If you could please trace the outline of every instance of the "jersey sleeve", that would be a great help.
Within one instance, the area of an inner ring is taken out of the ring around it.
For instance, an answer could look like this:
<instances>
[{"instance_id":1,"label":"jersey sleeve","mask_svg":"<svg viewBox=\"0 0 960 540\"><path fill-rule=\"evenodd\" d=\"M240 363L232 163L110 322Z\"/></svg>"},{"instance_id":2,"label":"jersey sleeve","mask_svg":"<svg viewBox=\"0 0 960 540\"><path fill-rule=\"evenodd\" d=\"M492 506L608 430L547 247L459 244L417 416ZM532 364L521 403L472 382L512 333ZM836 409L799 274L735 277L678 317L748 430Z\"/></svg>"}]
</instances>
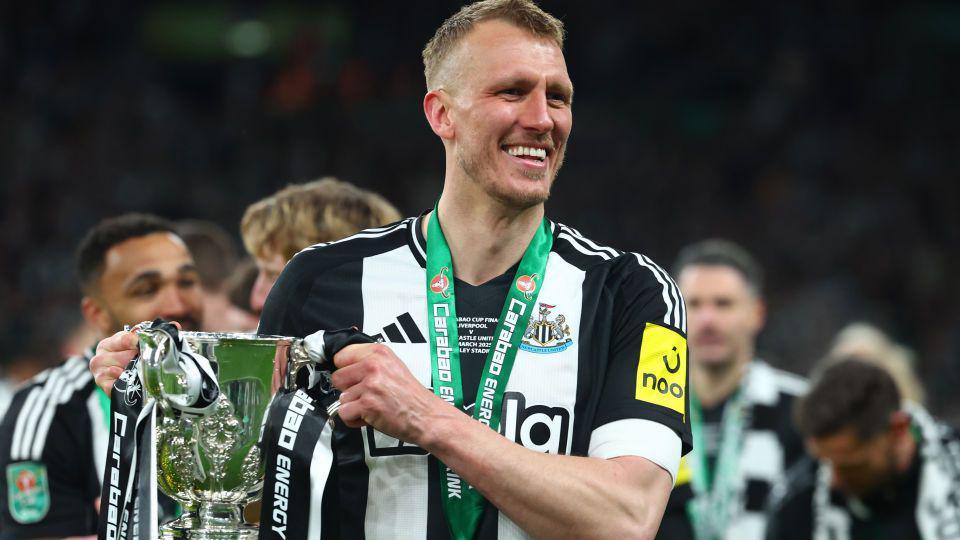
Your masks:
<instances>
[{"instance_id":1,"label":"jersey sleeve","mask_svg":"<svg viewBox=\"0 0 960 540\"><path fill-rule=\"evenodd\" d=\"M681 456L692 448L688 412L688 360L685 323L685 310L679 290L666 272L644 257L626 253L624 257L625 276L615 291L608 362L590 442L589 455L606 458L628 455L642 456L663 467L676 480Z\"/></svg>"},{"instance_id":2,"label":"jersey sleeve","mask_svg":"<svg viewBox=\"0 0 960 540\"><path fill-rule=\"evenodd\" d=\"M89 439L84 440L81 426L86 421L64 404L57 406L43 385L31 385L18 392L0 426L0 528L0 538L25 538L77 536L95 534L97 514L94 503L99 494L99 484ZM42 435L44 413L49 411L53 415L49 422L49 429L39 446L37 442Z\"/></svg>"}]
</instances>

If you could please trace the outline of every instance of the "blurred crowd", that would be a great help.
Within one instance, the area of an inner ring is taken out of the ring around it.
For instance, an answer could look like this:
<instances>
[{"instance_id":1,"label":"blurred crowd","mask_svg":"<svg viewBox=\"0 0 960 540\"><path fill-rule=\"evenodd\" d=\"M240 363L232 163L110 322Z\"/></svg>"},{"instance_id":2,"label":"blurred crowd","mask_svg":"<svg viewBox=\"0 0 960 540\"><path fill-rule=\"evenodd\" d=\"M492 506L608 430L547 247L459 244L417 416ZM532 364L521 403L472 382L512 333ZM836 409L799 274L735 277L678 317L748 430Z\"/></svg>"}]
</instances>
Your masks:
<instances>
[{"instance_id":1,"label":"blurred crowd","mask_svg":"<svg viewBox=\"0 0 960 540\"><path fill-rule=\"evenodd\" d=\"M704 238L727 237L746 247L765 269L766 324L757 344L757 355L775 367L806 376L822 357L868 356L886 361L901 394L956 424L960 418L960 402L952 396L960 378L960 213L960 73L960 8L940 3L811 3L792 5L751 1L715 14L696 2L638 5L546 1L541 4L568 24L567 60L576 88L576 129L557 195L547 205L551 218L576 223L584 234L622 249L643 252L666 265L684 246ZM344 178L398 206L384 213L394 218L426 210L443 177L437 143L418 111L423 89L419 49L456 2L430 2L416 8L367 2L288 3L278 6L143 2L120 5L106 11L80 1L7 3L0 7L0 342L0 400L17 384L93 344L96 333L82 322L73 254L83 234L101 219L130 211L149 212L175 221L199 268L211 330L253 329L270 281L294 252L277 247L275 238L241 244L241 218L248 206L289 184L329 175ZM273 245L276 253L256 253L261 244Z\"/></svg>"}]
</instances>

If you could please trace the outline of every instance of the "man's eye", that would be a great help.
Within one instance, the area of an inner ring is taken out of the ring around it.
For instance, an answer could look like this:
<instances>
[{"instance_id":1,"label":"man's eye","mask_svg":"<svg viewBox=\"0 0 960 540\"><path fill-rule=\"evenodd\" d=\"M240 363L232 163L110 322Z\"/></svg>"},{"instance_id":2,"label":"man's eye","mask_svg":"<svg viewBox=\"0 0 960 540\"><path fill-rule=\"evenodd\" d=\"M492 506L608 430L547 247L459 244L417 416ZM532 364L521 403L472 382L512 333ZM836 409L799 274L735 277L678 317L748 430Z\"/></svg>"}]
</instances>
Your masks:
<instances>
[{"instance_id":1,"label":"man's eye","mask_svg":"<svg viewBox=\"0 0 960 540\"><path fill-rule=\"evenodd\" d=\"M553 102L564 104L568 103L568 99L565 94L557 93L548 94L548 99Z\"/></svg>"},{"instance_id":2,"label":"man's eye","mask_svg":"<svg viewBox=\"0 0 960 540\"><path fill-rule=\"evenodd\" d=\"M146 297L154 295L157 292L158 288L155 284L149 284L136 287L131 292L132 295L136 297Z\"/></svg>"},{"instance_id":3,"label":"man's eye","mask_svg":"<svg viewBox=\"0 0 960 540\"><path fill-rule=\"evenodd\" d=\"M518 88L510 88L508 89L502 90L500 93L504 95L513 96L521 96L523 91Z\"/></svg>"},{"instance_id":4,"label":"man's eye","mask_svg":"<svg viewBox=\"0 0 960 540\"><path fill-rule=\"evenodd\" d=\"M189 288L193 287L197 285L197 278L182 278L178 280L178 286L182 288Z\"/></svg>"}]
</instances>

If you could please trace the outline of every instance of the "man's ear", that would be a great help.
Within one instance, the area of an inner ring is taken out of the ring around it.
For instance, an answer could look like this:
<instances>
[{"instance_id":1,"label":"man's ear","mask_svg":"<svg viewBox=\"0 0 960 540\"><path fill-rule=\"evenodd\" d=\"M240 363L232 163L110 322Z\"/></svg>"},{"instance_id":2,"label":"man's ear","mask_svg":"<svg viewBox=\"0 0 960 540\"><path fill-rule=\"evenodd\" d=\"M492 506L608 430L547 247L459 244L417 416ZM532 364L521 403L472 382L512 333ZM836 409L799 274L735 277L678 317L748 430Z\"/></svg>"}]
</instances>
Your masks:
<instances>
[{"instance_id":1,"label":"man's ear","mask_svg":"<svg viewBox=\"0 0 960 540\"><path fill-rule=\"evenodd\" d=\"M890 426L892 431L896 434L901 434L909 431L911 424L910 416L905 411L899 410L892 413L890 417Z\"/></svg>"},{"instance_id":2,"label":"man's ear","mask_svg":"<svg viewBox=\"0 0 960 540\"><path fill-rule=\"evenodd\" d=\"M81 312L84 318L88 323L99 331L101 335L106 336L110 335L111 325L111 318L109 314L99 301L89 295L85 295L81 301Z\"/></svg>"},{"instance_id":3,"label":"man's ear","mask_svg":"<svg viewBox=\"0 0 960 540\"><path fill-rule=\"evenodd\" d=\"M754 329L758 334L764 327L766 322L767 312L767 308L766 303L762 297L757 297L754 302Z\"/></svg>"},{"instance_id":4,"label":"man's ear","mask_svg":"<svg viewBox=\"0 0 960 540\"><path fill-rule=\"evenodd\" d=\"M452 97L441 89L429 91L425 96L423 102L423 107L426 118L433 132L442 139L446 140L454 138L455 131L452 120L450 116L449 99Z\"/></svg>"}]
</instances>

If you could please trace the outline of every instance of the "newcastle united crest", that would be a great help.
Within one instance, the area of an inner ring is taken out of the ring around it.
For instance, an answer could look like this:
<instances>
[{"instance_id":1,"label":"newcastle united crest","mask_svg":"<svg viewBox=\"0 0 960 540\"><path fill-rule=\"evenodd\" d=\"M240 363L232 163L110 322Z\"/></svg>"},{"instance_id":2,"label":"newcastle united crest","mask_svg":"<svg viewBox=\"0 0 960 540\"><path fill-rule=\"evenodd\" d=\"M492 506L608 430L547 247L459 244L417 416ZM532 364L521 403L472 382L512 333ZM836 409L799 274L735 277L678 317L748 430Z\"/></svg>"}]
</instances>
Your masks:
<instances>
[{"instance_id":1,"label":"newcastle united crest","mask_svg":"<svg viewBox=\"0 0 960 540\"><path fill-rule=\"evenodd\" d=\"M551 312L556 306L540 302L538 314L531 317L519 348L526 351L541 354L548 354L563 351L572 345L571 331L564 315L559 314L551 318Z\"/></svg>"}]
</instances>

